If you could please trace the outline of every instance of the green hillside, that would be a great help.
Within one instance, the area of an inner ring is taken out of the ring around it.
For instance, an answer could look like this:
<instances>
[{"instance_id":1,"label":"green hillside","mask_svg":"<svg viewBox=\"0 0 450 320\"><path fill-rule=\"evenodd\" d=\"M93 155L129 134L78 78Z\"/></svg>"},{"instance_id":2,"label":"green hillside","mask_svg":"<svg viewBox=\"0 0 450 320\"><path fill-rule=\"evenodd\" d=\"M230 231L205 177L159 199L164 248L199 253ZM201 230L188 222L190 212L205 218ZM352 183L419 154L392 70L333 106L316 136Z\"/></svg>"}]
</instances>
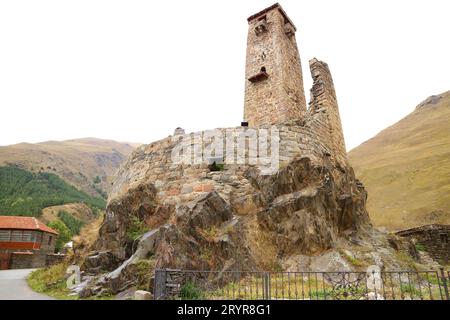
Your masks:
<instances>
[{"instance_id":1,"label":"green hillside","mask_svg":"<svg viewBox=\"0 0 450 320\"><path fill-rule=\"evenodd\" d=\"M0 167L0 215L40 216L44 208L52 206L73 203L84 203L91 207L96 208L103 209L106 204L104 199L92 197L68 184L55 174L42 172L34 173L15 167Z\"/></svg>"}]
</instances>

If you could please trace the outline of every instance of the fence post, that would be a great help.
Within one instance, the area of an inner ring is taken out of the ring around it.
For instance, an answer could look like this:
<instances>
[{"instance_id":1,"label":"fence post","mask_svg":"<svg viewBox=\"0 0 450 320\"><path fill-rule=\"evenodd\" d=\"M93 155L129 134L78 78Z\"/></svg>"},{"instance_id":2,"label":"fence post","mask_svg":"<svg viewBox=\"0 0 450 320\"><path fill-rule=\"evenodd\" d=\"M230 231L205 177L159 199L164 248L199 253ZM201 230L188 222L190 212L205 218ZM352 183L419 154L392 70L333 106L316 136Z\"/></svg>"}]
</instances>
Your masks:
<instances>
[{"instance_id":1,"label":"fence post","mask_svg":"<svg viewBox=\"0 0 450 320\"><path fill-rule=\"evenodd\" d=\"M450 300L449 289L447 283L447 278L443 267L440 268L441 274L441 278L445 295L446 299L449 300Z\"/></svg>"},{"instance_id":2,"label":"fence post","mask_svg":"<svg viewBox=\"0 0 450 320\"><path fill-rule=\"evenodd\" d=\"M162 300L166 298L166 288L167 274L166 270L162 269L157 269L155 270L154 289L154 300Z\"/></svg>"},{"instance_id":3,"label":"fence post","mask_svg":"<svg viewBox=\"0 0 450 320\"><path fill-rule=\"evenodd\" d=\"M263 299L268 300L270 300L271 299L270 294L270 274L267 272L265 272L264 275L263 280L264 278Z\"/></svg>"}]
</instances>

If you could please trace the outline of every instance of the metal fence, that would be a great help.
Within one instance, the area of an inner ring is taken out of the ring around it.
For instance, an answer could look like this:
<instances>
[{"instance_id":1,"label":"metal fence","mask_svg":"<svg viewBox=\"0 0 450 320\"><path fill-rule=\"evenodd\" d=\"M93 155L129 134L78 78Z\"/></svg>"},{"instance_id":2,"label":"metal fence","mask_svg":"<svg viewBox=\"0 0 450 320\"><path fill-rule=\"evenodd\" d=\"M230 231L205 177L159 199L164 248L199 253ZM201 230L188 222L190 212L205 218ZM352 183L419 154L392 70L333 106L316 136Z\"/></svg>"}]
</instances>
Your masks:
<instances>
[{"instance_id":1,"label":"metal fence","mask_svg":"<svg viewBox=\"0 0 450 320\"><path fill-rule=\"evenodd\" d=\"M436 271L414 271L350 272L285 272L199 271L164 269L155 270L154 293L154 299L210 300L352 300L449 300L449 286L450 272L442 270Z\"/></svg>"}]
</instances>

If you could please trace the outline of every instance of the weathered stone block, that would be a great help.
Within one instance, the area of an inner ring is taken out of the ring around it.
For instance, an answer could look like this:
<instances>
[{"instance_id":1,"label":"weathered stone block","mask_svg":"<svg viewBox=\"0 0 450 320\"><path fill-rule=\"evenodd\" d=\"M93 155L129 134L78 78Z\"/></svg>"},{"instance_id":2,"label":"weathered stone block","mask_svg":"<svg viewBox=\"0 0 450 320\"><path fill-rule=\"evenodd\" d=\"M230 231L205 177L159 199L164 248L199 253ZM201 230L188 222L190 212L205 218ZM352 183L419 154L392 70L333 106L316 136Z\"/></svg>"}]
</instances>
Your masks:
<instances>
[{"instance_id":1,"label":"weathered stone block","mask_svg":"<svg viewBox=\"0 0 450 320\"><path fill-rule=\"evenodd\" d=\"M139 290L135 292L134 299L137 300L152 300L153 298L152 294L150 292L141 290Z\"/></svg>"}]
</instances>

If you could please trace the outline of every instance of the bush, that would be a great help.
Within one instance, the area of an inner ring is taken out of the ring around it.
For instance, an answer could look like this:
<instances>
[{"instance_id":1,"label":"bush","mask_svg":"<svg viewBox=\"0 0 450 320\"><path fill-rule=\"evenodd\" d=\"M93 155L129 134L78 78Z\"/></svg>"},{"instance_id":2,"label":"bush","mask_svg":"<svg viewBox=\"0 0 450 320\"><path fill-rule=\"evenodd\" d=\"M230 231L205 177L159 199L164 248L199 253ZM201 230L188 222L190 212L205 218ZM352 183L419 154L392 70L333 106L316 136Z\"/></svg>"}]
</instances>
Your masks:
<instances>
[{"instance_id":1,"label":"bush","mask_svg":"<svg viewBox=\"0 0 450 320\"><path fill-rule=\"evenodd\" d=\"M420 243L416 243L415 246L416 250L419 251L426 251L426 247L422 244Z\"/></svg>"},{"instance_id":2,"label":"bush","mask_svg":"<svg viewBox=\"0 0 450 320\"><path fill-rule=\"evenodd\" d=\"M81 232L80 231L84 224L83 222L72 216L72 215L65 211L59 211L58 213L58 217L69 229L72 235L77 235Z\"/></svg>"},{"instance_id":3,"label":"bush","mask_svg":"<svg viewBox=\"0 0 450 320\"><path fill-rule=\"evenodd\" d=\"M182 299L187 300L200 300L204 297L203 296L202 290L198 287L193 282L189 280L181 287L180 296Z\"/></svg>"},{"instance_id":4,"label":"bush","mask_svg":"<svg viewBox=\"0 0 450 320\"><path fill-rule=\"evenodd\" d=\"M223 171L224 169L224 164L222 163L216 164L218 163L214 162L212 164L208 166L209 170L212 172Z\"/></svg>"},{"instance_id":5,"label":"bush","mask_svg":"<svg viewBox=\"0 0 450 320\"><path fill-rule=\"evenodd\" d=\"M141 236L146 232L148 231L148 228L143 221L139 220L139 218L135 216L132 216L130 222L130 223L127 229L127 236L129 240L135 240Z\"/></svg>"},{"instance_id":6,"label":"bush","mask_svg":"<svg viewBox=\"0 0 450 320\"><path fill-rule=\"evenodd\" d=\"M61 250L66 243L70 241L73 235L69 229L62 221L58 220L54 220L48 224L48 226L58 232L59 234L56 242L55 249L57 252L61 251Z\"/></svg>"}]
</instances>

